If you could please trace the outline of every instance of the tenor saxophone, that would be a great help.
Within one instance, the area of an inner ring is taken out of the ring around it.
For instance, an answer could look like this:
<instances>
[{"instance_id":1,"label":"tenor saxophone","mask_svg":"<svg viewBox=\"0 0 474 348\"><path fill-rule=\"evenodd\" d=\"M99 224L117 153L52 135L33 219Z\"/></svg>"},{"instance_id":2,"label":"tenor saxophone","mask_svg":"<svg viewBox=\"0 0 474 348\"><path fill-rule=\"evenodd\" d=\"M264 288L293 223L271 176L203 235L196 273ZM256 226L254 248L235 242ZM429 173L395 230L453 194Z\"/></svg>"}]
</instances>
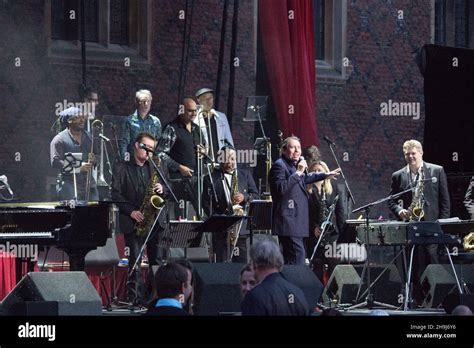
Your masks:
<instances>
[{"instance_id":1,"label":"tenor saxophone","mask_svg":"<svg viewBox=\"0 0 474 348\"><path fill-rule=\"evenodd\" d=\"M137 222L135 225L135 229L138 236L144 236L151 228L154 221L155 213L163 206L165 202L163 198L154 192L153 187L159 182L159 178L157 173L154 169L150 183L148 187L143 201L140 208L140 212L143 214L144 218L141 222ZM159 166L159 158L157 161L157 166Z\"/></svg>"},{"instance_id":2,"label":"tenor saxophone","mask_svg":"<svg viewBox=\"0 0 474 348\"><path fill-rule=\"evenodd\" d=\"M413 195L412 203L410 205L407 210L409 211L410 215L410 221L419 221L423 218L425 214L423 206L424 206L424 176L422 171L422 174L416 185L415 191Z\"/></svg>"},{"instance_id":3,"label":"tenor saxophone","mask_svg":"<svg viewBox=\"0 0 474 348\"><path fill-rule=\"evenodd\" d=\"M233 197L238 193L238 181L237 168L236 168L233 175L232 179L231 192L230 191L232 206L232 215L237 216L244 216L245 213L243 207L235 202ZM234 254L239 236L243 220L239 221L241 222L235 224L229 231L229 237L230 253L229 260L230 262Z\"/></svg>"}]
</instances>

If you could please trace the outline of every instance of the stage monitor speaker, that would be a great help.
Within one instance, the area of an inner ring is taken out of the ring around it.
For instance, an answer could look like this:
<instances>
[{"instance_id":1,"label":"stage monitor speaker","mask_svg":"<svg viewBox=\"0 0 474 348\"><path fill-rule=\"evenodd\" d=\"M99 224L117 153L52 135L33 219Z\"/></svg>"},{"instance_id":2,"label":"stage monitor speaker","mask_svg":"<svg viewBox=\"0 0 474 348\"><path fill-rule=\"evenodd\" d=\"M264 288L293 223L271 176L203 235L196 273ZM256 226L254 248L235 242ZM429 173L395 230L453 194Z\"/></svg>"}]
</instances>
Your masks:
<instances>
[{"instance_id":1,"label":"stage monitor speaker","mask_svg":"<svg viewBox=\"0 0 474 348\"><path fill-rule=\"evenodd\" d=\"M195 264L194 311L196 315L215 315L240 312L242 299L239 282L240 272L245 264L233 263L219 263L203 264ZM303 292L311 308L315 307L322 293L323 287L319 280L307 266L297 265L285 265L282 271L282 275L291 283L299 287Z\"/></svg>"},{"instance_id":2,"label":"stage monitor speaker","mask_svg":"<svg viewBox=\"0 0 474 348\"><path fill-rule=\"evenodd\" d=\"M426 308L436 308L441 307L444 298L450 294L457 294L458 292L456 281L450 264L429 264L421 276L420 281L424 299L422 305ZM461 283L465 282L467 287L471 292L474 291L474 265L455 265L456 272Z\"/></svg>"},{"instance_id":3,"label":"stage monitor speaker","mask_svg":"<svg viewBox=\"0 0 474 348\"><path fill-rule=\"evenodd\" d=\"M194 263L194 313L197 315L217 315L225 313L235 313L241 311L240 306L242 298L239 283L240 271L245 264L233 263Z\"/></svg>"},{"instance_id":4,"label":"stage monitor speaker","mask_svg":"<svg viewBox=\"0 0 474 348\"><path fill-rule=\"evenodd\" d=\"M323 293L323 303L326 305L331 302L336 302L340 304L355 304L358 290L361 280L363 265L337 265L334 270L329 279L326 287ZM374 283L371 289L371 293L376 301L396 306L400 305L400 295L402 292L402 282L398 271L395 265L376 265L371 267L370 271L371 279L371 283ZM359 302L365 301L366 295L361 296L367 289L367 271L366 271L359 295ZM379 279L375 282L378 277Z\"/></svg>"},{"instance_id":5,"label":"stage monitor speaker","mask_svg":"<svg viewBox=\"0 0 474 348\"><path fill-rule=\"evenodd\" d=\"M4 299L1 304L3 313L9 315L102 315L102 302L97 292L84 272L31 272L26 275ZM39 302L36 306L27 302Z\"/></svg>"},{"instance_id":6,"label":"stage monitor speaker","mask_svg":"<svg viewBox=\"0 0 474 348\"><path fill-rule=\"evenodd\" d=\"M282 273L286 280L300 288L303 292L308 303L311 309L315 308L319 301L321 297L324 287L322 283L308 266L300 265L284 265L281 273Z\"/></svg>"}]
</instances>

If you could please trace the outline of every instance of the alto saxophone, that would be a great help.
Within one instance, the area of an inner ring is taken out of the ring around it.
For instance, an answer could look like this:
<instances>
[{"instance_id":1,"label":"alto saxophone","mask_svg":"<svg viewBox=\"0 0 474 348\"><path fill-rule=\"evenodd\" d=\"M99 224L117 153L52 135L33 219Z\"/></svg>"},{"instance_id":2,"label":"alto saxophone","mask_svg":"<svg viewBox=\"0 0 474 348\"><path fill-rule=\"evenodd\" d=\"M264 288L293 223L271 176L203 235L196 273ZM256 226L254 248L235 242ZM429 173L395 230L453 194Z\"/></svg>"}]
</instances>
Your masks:
<instances>
[{"instance_id":1,"label":"alto saxophone","mask_svg":"<svg viewBox=\"0 0 474 348\"><path fill-rule=\"evenodd\" d=\"M409 211L410 215L410 221L419 221L423 218L425 213L423 208L424 204L424 176L422 171L422 174L417 182L412 201L410 205L407 210Z\"/></svg>"},{"instance_id":2,"label":"alto saxophone","mask_svg":"<svg viewBox=\"0 0 474 348\"><path fill-rule=\"evenodd\" d=\"M152 226L152 224L154 221L155 214L164 204L164 199L155 193L153 187L159 182L159 178L157 172L153 169L153 174L148 187L143 201L140 208L140 212L143 214L144 218L141 222L137 222L135 225L136 232L138 236L145 236ZM156 163L159 167L159 158Z\"/></svg>"}]
</instances>

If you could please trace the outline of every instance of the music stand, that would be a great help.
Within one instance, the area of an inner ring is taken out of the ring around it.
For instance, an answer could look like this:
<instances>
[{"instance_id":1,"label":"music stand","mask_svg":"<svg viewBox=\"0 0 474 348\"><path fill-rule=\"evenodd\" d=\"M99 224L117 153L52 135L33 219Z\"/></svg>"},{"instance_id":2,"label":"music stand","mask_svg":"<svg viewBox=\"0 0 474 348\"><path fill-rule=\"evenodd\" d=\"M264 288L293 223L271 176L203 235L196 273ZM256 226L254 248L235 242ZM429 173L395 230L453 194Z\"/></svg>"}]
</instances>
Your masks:
<instances>
[{"instance_id":1,"label":"music stand","mask_svg":"<svg viewBox=\"0 0 474 348\"><path fill-rule=\"evenodd\" d=\"M227 233L230 227L244 219L248 218L248 216L239 216L217 215L212 215L196 230L203 233L205 232L215 234L220 234Z\"/></svg>"},{"instance_id":2,"label":"music stand","mask_svg":"<svg viewBox=\"0 0 474 348\"><path fill-rule=\"evenodd\" d=\"M170 255L170 248L184 248L185 250L189 247L204 247L203 242L202 236L202 232L196 231L196 229L204 222L200 221L190 221L170 220L169 225L158 242L159 247L165 248L167 255Z\"/></svg>"},{"instance_id":3,"label":"music stand","mask_svg":"<svg viewBox=\"0 0 474 348\"><path fill-rule=\"evenodd\" d=\"M272 202L265 200L254 200L250 202L249 211L250 222L249 226L250 236L250 245L254 244L253 243L253 230L271 230L272 226Z\"/></svg>"},{"instance_id":4,"label":"music stand","mask_svg":"<svg viewBox=\"0 0 474 348\"><path fill-rule=\"evenodd\" d=\"M64 155L64 164L61 173L62 175L71 173L71 171L73 175L74 197L73 199L76 203L78 199L76 173L81 166L82 164L82 153L73 153L69 152Z\"/></svg>"}]
</instances>

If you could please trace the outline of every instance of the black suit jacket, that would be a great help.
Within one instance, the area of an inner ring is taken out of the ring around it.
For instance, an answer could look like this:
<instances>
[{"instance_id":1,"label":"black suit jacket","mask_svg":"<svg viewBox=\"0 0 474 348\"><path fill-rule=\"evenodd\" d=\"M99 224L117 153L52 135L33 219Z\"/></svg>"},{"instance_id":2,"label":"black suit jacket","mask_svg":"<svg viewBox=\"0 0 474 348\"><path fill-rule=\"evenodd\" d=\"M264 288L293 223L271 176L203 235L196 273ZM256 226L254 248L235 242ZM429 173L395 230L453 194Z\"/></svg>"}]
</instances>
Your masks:
<instances>
[{"instance_id":1,"label":"black suit jacket","mask_svg":"<svg viewBox=\"0 0 474 348\"><path fill-rule=\"evenodd\" d=\"M339 234L342 233L347 214L347 200L344 196L343 186L338 185L332 180L331 183L333 190L331 194L326 196L326 205L329 213L329 208L334 202L336 196L339 196L334 211L331 222L332 222L336 230L331 235L324 238L327 242L337 241ZM320 227L323 221L323 202L317 189L314 187L312 192L309 196L309 219L310 237L313 236L314 227Z\"/></svg>"},{"instance_id":2,"label":"black suit jacket","mask_svg":"<svg viewBox=\"0 0 474 348\"><path fill-rule=\"evenodd\" d=\"M281 273L274 273L269 275L259 284L249 292L246 295L241 305L242 315L271 316L288 316L292 315L297 316L305 316L310 315L311 311L306 299L301 289L286 280Z\"/></svg>"},{"instance_id":3,"label":"black suit jacket","mask_svg":"<svg viewBox=\"0 0 474 348\"><path fill-rule=\"evenodd\" d=\"M465 195L464 204L468 213L470 214L470 218L474 220L474 176L470 179L470 183Z\"/></svg>"},{"instance_id":4,"label":"black suit jacket","mask_svg":"<svg viewBox=\"0 0 474 348\"><path fill-rule=\"evenodd\" d=\"M308 193L305 185L327 178L325 173L311 173L300 176L296 173L296 167L286 158L282 157L273 163L272 167L269 174L269 181L273 203L272 210L272 234L282 236L301 237L308 237L309 233L309 220Z\"/></svg>"},{"instance_id":5,"label":"black suit jacket","mask_svg":"<svg viewBox=\"0 0 474 348\"><path fill-rule=\"evenodd\" d=\"M210 212L210 204L212 199L212 206L213 214L217 214L221 215L226 214L232 214L231 206L229 205L225 194L223 176L224 178L224 173L220 170L215 170L212 175L217 198L217 202L212 191L210 178L207 175L204 180L202 198L204 212L209 216ZM252 176L248 170L237 168L238 186L238 192L243 193L245 198L243 205L245 207L251 197L256 199L258 196L258 190Z\"/></svg>"},{"instance_id":6,"label":"black suit jacket","mask_svg":"<svg viewBox=\"0 0 474 348\"><path fill-rule=\"evenodd\" d=\"M135 164L130 160L130 162L123 161L115 164L112 179L112 200L119 202L117 205L119 209L119 215L120 231L125 234L132 233L134 230L136 222L131 218L130 214L135 210L139 210L143 202L145 194L144 193L140 194L138 188L140 184ZM146 165L150 169L150 177L151 179L154 170L148 161ZM168 192L164 186L164 191L163 198L167 197ZM147 182L147 189L149 185ZM161 214L163 217L165 214Z\"/></svg>"},{"instance_id":7,"label":"black suit jacket","mask_svg":"<svg viewBox=\"0 0 474 348\"><path fill-rule=\"evenodd\" d=\"M424 182L424 194L425 202L424 209L425 213L424 218L425 221L436 221L437 219L450 218L450 201L446 175L442 166L429 163L423 162L424 179L436 178L436 183L429 181ZM392 174L391 195L401 192L411 187L411 181L406 166ZM400 219L399 215L400 210L409 208L413 196L412 192L408 192L396 199L389 200L388 204L390 209L395 216ZM401 200L402 206L399 205Z\"/></svg>"}]
</instances>

